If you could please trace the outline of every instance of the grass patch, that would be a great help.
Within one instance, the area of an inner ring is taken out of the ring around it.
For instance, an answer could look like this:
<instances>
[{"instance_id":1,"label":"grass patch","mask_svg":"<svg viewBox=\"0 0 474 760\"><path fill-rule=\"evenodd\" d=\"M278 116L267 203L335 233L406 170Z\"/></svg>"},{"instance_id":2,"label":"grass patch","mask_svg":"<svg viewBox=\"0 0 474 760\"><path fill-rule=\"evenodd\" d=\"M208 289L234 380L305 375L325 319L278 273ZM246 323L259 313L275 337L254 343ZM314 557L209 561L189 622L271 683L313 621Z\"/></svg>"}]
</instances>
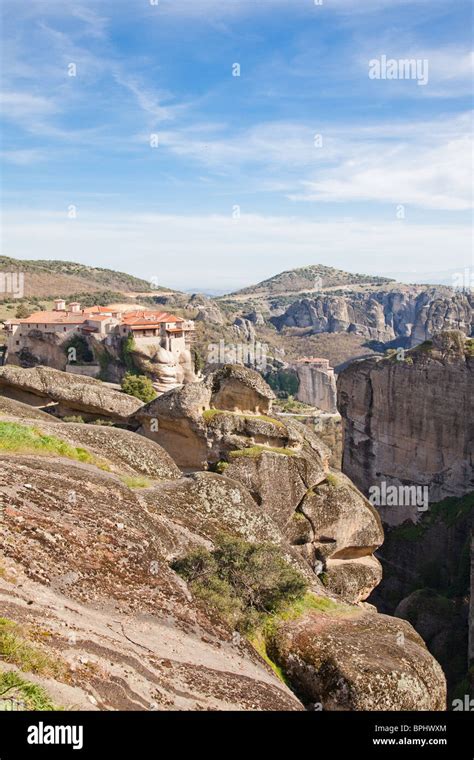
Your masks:
<instances>
[{"instance_id":1,"label":"grass patch","mask_svg":"<svg viewBox=\"0 0 474 760\"><path fill-rule=\"evenodd\" d=\"M17 666L21 671L34 673L55 678L64 679L67 673L66 667L57 657L53 657L44 652L41 648L30 642L27 638L26 630L15 622L5 618L0 618L0 661Z\"/></svg>"},{"instance_id":2,"label":"grass patch","mask_svg":"<svg viewBox=\"0 0 474 760\"><path fill-rule=\"evenodd\" d=\"M284 423L272 417L264 415L244 414L230 411L215 409L209 409L202 413L203 418L207 425L210 422L219 415L223 415L232 416L237 418L251 421L256 420L268 423L281 428L285 427Z\"/></svg>"},{"instance_id":3,"label":"grass patch","mask_svg":"<svg viewBox=\"0 0 474 760\"><path fill-rule=\"evenodd\" d=\"M43 688L24 679L15 672L11 671L0 673L0 711L9 711L15 709L19 709L31 711L54 711L60 709L54 705L47 693ZM20 707L12 707L17 704Z\"/></svg>"},{"instance_id":4,"label":"grass patch","mask_svg":"<svg viewBox=\"0 0 474 760\"><path fill-rule=\"evenodd\" d=\"M273 637L282 623L288 621L296 620L309 612L322 612L332 614L354 614L354 610L350 606L338 603L323 597L319 597L309 592L300 598L283 605L281 609L273 614L267 616L262 625L248 636L249 641L256 650L283 682L291 687L281 667L271 659L268 651Z\"/></svg>"},{"instance_id":5,"label":"grass patch","mask_svg":"<svg viewBox=\"0 0 474 760\"><path fill-rule=\"evenodd\" d=\"M76 447L55 436L43 434L39 428L9 422L0 422L0 451L9 453L28 454L34 454L46 456L61 456L81 462L95 465L101 469L109 471L108 465L95 457L86 448Z\"/></svg>"},{"instance_id":6,"label":"grass patch","mask_svg":"<svg viewBox=\"0 0 474 760\"><path fill-rule=\"evenodd\" d=\"M325 479L325 483L326 482L330 485L335 488L340 488L341 486L338 477L331 473L328 473Z\"/></svg>"},{"instance_id":7,"label":"grass patch","mask_svg":"<svg viewBox=\"0 0 474 760\"><path fill-rule=\"evenodd\" d=\"M85 449L75 447L55 436L43 434L38 428L34 427L24 426L17 423L5 422L0 422L0 451L19 453L30 453L50 455L58 455L84 462L90 463L94 463L94 457Z\"/></svg>"},{"instance_id":8,"label":"grass patch","mask_svg":"<svg viewBox=\"0 0 474 760\"><path fill-rule=\"evenodd\" d=\"M132 489L147 488L151 487L151 482L146 478L142 476L134 476L120 475L120 478L125 485Z\"/></svg>"},{"instance_id":9,"label":"grass patch","mask_svg":"<svg viewBox=\"0 0 474 760\"><path fill-rule=\"evenodd\" d=\"M286 456L297 456L297 452L286 448L280 448L256 445L256 446L249 447L242 449L229 452L229 458L247 457L252 458L256 458L265 452L278 454Z\"/></svg>"}]
</instances>

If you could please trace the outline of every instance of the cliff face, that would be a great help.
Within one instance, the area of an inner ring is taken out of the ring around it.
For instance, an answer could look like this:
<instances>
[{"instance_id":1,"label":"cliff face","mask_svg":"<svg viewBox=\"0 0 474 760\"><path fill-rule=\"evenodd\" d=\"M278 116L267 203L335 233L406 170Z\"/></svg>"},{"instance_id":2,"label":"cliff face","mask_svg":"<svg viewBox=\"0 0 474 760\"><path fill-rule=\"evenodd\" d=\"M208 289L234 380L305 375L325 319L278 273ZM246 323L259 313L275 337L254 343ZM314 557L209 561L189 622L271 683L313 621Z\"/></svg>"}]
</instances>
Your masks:
<instances>
[{"instance_id":1,"label":"cliff face","mask_svg":"<svg viewBox=\"0 0 474 760\"><path fill-rule=\"evenodd\" d=\"M459 333L444 333L429 346L422 346L406 355L404 360L398 361L396 356L381 359L377 357L353 363L338 377L338 406L343 419L344 437L343 470L365 494L371 488L383 484L428 487L429 503L451 496L460 496L474 488L471 420L474 412L474 400L472 392L474 360ZM408 518L415 520L420 516L418 506L388 505L380 504L382 519L389 524L398 524Z\"/></svg>"},{"instance_id":2,"label":"cliff face","mask_svg":"<svg viewBox=\"0 0 474 760\"><path fill-rule=\"evenodd\" d=\"M299 387L297 395L297 399L302 402L318 408L329 413L337 413L336 399L337 393L335 376L333 371L327 372L315 366L302 364L298 364L296 368L299 381Z\"/></svg>"},{"instance_id":3,"label":"cliff face","mask_svg":"<svg viewBox=\"0 0 474 760\"><path fill-rule=\"evenodd\" d=\"M331 333L346 332L357 334L371 340L387 342L399 337L407 339L408 345L412 347L425 340L431 338L434 333L444 330L456 329L461 331L467 335L471 334L473 316L472 297L446 288L424 290L414 287L408 287L401 292L351 293L344 295L333 295L323 294L310 299L306 298L297 301L290 305L283 315L275 317L271 320L278 330L288 327L309 328L315 334L327 332Z\"/></svg>"}]
</instances>

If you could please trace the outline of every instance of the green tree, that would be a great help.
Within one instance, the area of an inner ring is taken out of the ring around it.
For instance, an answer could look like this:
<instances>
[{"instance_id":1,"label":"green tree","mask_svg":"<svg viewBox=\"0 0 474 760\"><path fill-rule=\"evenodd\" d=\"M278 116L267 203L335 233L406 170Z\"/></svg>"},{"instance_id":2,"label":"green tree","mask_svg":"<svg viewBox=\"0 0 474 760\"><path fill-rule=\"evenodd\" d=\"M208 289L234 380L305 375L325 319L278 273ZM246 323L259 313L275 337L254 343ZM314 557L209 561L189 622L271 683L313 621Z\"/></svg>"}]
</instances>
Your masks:
<instances>
[{"instance_id":1,"label":"green tree","mask_svg":"<svg viewBox=\"0 0 474 760\"><path fill-rule=\"evenodd\" d=\"M28 305L24 302L19 304L16 312L15 317L18 319L25 319L31 315L33 313L31 308L27 306Z\"/></svg>"},{"instance_id":2,"label":"green tree","mask_svg":"<svg viewBox=\"0 0 474 760\"><path fill-rule=\"evenodd\" d=\"M130 373L127 373L122 380L121 387L124 392L141 400L145 403L152 401L157 395L154 389L151 381L148 377L141 375L134 375Z\"/></svg>"}]
</instances>

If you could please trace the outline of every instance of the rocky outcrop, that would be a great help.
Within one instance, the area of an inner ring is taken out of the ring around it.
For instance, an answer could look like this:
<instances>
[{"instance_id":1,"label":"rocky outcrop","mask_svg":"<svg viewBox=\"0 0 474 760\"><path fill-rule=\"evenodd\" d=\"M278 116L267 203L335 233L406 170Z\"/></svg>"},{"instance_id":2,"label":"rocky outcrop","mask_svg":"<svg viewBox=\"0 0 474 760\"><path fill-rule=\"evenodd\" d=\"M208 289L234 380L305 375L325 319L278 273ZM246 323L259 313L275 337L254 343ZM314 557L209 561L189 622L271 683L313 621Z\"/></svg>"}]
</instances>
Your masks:
<instances>
[{"instance_id":1,"label":"rocky outcrop","mask_svg":"<svg viewBox=\"0 0 474 760\"><path fill-rule=\"evenodd\" d=\"M240 317L238 317L234 320L233 327L233 331L235 332L239 339L248 342L255 341L256 337L256 333L254 325L252 321L248 319Z\"/></svg>"},{"instance_id":2,"label":"rocky outcrop","mask_svg":"<svg viewBox=\"0 0 474 760\"><path fill-rule=\"evenodd\" d=\"M365 612L344 611L336 608L330 613L311 613L295 621L289 621L278 626L269 645L269 652L291 681L298 695L306 705L319 705L326 710L382 711L387 710L444 710L446 702L445 681L441 668L428 652L422 640L406 622L381 615Z\"/></svg>"},{"instance_id":3,"label":"rocky outcrop","mask_svg":"<svg viewBox=\"0 0 474 760\"><path fill-rule=\"evenodd\" d=\"M308 363L298 362L295 366L298 375L299 385L296 398L300 401L314 407L331 414L337 413L337 396L336 379L332 368L325 369L313 363Z\"/></svg>"},{"instance_id":4,"label":"rocky outcrop","mask_svg":"<svg viewBox=\"0 0 474 760\"><path fill-rule=\"evenodd\" d=\"M211 374L205 382L192 383L167 393L141 408L134 418L140 432L156 441L167 450L181 468L205 469L208 463L217 463L229 450L259 443L270 445L291 445L291 435L285 426L276 419L267 418L258 414L260 410L268 411L274 394L258 373L236 365L227 365Z\"/></svg>"},{"instance_id":5,"label":"rocky outcrop","mask_svg":"<svg viewBox=\"0 0 474 760\"><path fill-rule=\"evenodd\" d=\"M271 318L278 330L289 328L307 328L312 334L346 332L381 342L387 342L397 338L405 338L408 346L414 346L443 330L458 329L466 335L471 335L473 318L472 299L470 295L445 287L424 289L420 286L400 286L399 291L361 292L351 292L339 295L325 294L292 302L283 315Z\"/></svg>"},{"instance_id":6,"label":"rocky outcrop","mask_svg":"<svg viewBox=\"0 0 474 760\"><path fill-rule=\"evenodd\" d=\"M156 520L142 506L135 493L109 474L75 463L28 457L3 457L0 472L0 487L4 518L0 526L0 543L3 553L0 586L1 614L27 630L41 630L41 651L56 667L38 680L61 707L89 709L162 710L296 710L302 706L244 639L233 637L232 632L207 617L192 600L184 582L169 568Z\"/></svg>"},{"instance_id":7,"label":"rocky outcrop","mask_svg":"<svg viewBox=\"0 0 474 760\"><path fill-rule=\"evenodd\" d=\"M54 402L58 405L57 413L61 416L78 412L95 417L106 417L118 422L124 422L143 405L141 401L92 378L77 376L42 366L26 369L8 365L0 368L0 394L24 402L30 403L34 406L46 406Z\"/></svg>"},{"instance_id":8,"label":"rocky outcrop","mask_svg":"<svg viewBox=\"0 0 474 760\"><path fill-rule=\"evenodd\" d=\"M12 417L18 419L40 420L49 424L60 424L60 420L45 412L26 403L1 395L0 396L0 417Z\"/></svg>"},{"instance_id":9,"label":"rocky outcrop","mask_svg":"<svg viewBox=\"0 0 474 760\"><path fill-rule=\"evenodd\" d=\"M206 383L191 384L161 397L142 408L135 417L141 424L140 430L164 447L185 470L213 467L244 486L260 510L270 516L285 537L314 572L325 577L329 588L332 584L344 598L354 601L365 599L380 580L380 565L371 555L383 539L379 518L371 506L344 476L329 473L330 452L310 428L292 419L209 408L212 403L233 407L250 390L258 389L259 397L252 403L255 407L262 397L269 397L271 392L256 373L246 370L241 374L232 367L212 374ZM232 371L232 394L222 394L222 378L226 383Z\"/></svg>"},{"instance_id":10,"label":"rocky outcrop","mask_svg":"<svg viewBox=\"0 0 474 760\"><path fill-rule=\"evenodd\" d=\"M319 483L308 490L298 507L299 524L297 530L302 531L301 518L305 518L311 528L304 527L304 533L299 536L297 531L293 540L315 568L319 570L326 586L344 599L354 602L365 600L380 581L382 576L380 563L373 557L373 553L383 542L383 532L379 516L370 504L345 476L340 473L331 472Z\"/></svg>"},{"instance_id":11,"label":"rocky outcrop","mask_svg":"<svg viewBox=\"0 0 474 760\"><path fill-rule=\"evenodd\" d=\"M166 350L157 344L146 344L137 340L134 348L131 352L134 364L139 372L151 378L155 389L159 393L163 393L184 383L190 383L196 380L195 376L192 357L190 350L182 351L178 358L171 352Z\"/></svg>"},{"instance_id":12,"label":"rocky outcrop","mask_svg":"<svg viewBox=\"0 0 474 760\"><path fill-rule=\"evenodd\" d=\"M438 667L415 641L411 627L401 621L395 625L406 626L409 647L391 652L389 664L384 660L389 633L382 617L372 614L366 625L352 626L353 618L368 615L362 608L339 603L328 577L346 598L362 598L361 588L371 582L362 565L370 565L369 550L380 539L379 525L370 508L353 487L336 521L348 524L335 530L330 494L322 498L326 485L321 482L321 503L327 510L325 532L334 527L334 573L327 563L326 589L314 572L298 541L290 538L294 523L302 523L297 535L315 541L312 523L303 513L284 522L284 509L272 512L269 497L264 508L239 480L206 471L183 478L160 447L138 435L108 427L59 423L51 424L51 434L78 446L83 463L60 456L13 454L0 457L0 495L3 520L0 524L0 597L3 614L26 634L42 625L41 650L55 665L54 672L34 676L60 706L84 709L298 710L303 706L247 642L209 614L191 595L185 583L170 568L171 562L199 546L211 549L221 533L279 546L286 560L303 573L309 582L311 613L299 612L276 621L266 648L306 706L318 694L326 709L407 709L406 683L419 697L421 705L437 709L443 697L443 682L431 677L428 701L425 692L430 675ZM325 469L324 448L309 430L304 438L296 422L290 433L299 442L301 459L307 463L300 477L319 478ZM299 639L288 646L288 626L304 625L309 654L301 656ZM176 412L193 413L197 399L196 390L174 397ZM334 660L350 688L335 690L325 674ZM307 692L302 686L300 669L293 667L308 657L311 661L311 680L304 665ZM390 687L383 697L374 694L377 678ZM317 500L307 493L312 522L316 520ZM151 482L138 484L129 474L146 474ZM319 669L314 667L314 652L323 650ZM342 478L337 488L352 488ZM201 383L201 394L213 389ZM50 432L45 421L37 426ZM357 564L359 576L349 571ZM350 651L350 665L343 649Z\"/></svg>"},{"instance_id":13,"label":"rocky outcrop","mask_svg":"<svg viewBox=\"0 0 474 760\"><path fill-rule=\"evenodd\" d=\"M264 414L270 410L271 403L275 398L274 393L263 379L260 374L241 365L227 365L212 374L212 406L217 409L224 409L230 411Z\"/></svg>"},{"instance_id":14,"label":"rocky outcrop","mask_svg":"<svg viewBox=\"0 0 474 760\"><path fill-rule=\"evenodd\" d=\"M472 393L474 361L470 346L461 333L443 333L427 345L423 345L407 353L400 362L395 354L387 358L375 358L354 362L338 377L338 406L343 419L344 437L343 470L364 493L368 494L370 488L386 485L427 487L430 504L447 496L459 496L474 489L472 430L470 425L474 412L474 397ZM425 504L406 504L379 504L379 511L387 524L398 524L407 519L417 520Z\"/></svg>"}]
</instances>

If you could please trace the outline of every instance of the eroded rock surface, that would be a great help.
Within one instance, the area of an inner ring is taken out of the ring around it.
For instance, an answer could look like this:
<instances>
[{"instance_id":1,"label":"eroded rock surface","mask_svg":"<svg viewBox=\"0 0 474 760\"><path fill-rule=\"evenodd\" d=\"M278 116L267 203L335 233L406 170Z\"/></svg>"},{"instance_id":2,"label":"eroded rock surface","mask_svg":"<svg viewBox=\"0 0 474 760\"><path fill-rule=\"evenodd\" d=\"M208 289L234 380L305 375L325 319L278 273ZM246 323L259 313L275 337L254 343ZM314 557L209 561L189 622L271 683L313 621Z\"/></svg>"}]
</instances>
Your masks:
<instances>
[{"instance_id":1,"label":"eroded rock surface","mask_svg":"<svg viewBox=\"0 0 474 760\"><path fill-rule=\"evenodd\" d=\"M445 679L441 668L428 651L422 639L406 622L383 615L359 611L336 611L332 613L311 613L297 620L282 623L274 634L270 648L271 655L287 674L298 694L305 704L321 703L325 710L367 710L372 711L395 710L444 710L446 702Z\"/></svg>"},{"instance_id":2,"label":"eroded rock surface","mask_svg":"<svg viewBox=\"0 0 474 760\"><path fill-rule=\"evenodd\" d=\"M0 393L5 396L30 403L35 406L44 406L52 402L57 402L63 415L68 413L72 414L76 412L111 418L117 421L124 422L142 406L142 402L135 398L112 388L96 379L74 375L42 366L26 369L8 365L0 368Z\"/></svg>"},{"instance_id":3,"label":"eroded rock surface","mask_svg":"<svg viewBox=\"0 0 474 760\"><path fill-rule=\"evenodd\" d=\"M474 416L474 395L472 391L474 376L474 360L464 344L464 336L456 332L443 334L427 346L421 346L406 354L405 360L399 362L395 355L389 358L375 358L354 362L338 378L338 403L344 426L343 470L366 495L372 486L380 486L383 480L387 485L427 486L429 493L429 503L437 501L448 496L460 496L474 489L472 420ZM415 505L380 505L380 511L386 524L398 524L407 519L418 520L419 512Z\"/></svg>"}]
</instances>

